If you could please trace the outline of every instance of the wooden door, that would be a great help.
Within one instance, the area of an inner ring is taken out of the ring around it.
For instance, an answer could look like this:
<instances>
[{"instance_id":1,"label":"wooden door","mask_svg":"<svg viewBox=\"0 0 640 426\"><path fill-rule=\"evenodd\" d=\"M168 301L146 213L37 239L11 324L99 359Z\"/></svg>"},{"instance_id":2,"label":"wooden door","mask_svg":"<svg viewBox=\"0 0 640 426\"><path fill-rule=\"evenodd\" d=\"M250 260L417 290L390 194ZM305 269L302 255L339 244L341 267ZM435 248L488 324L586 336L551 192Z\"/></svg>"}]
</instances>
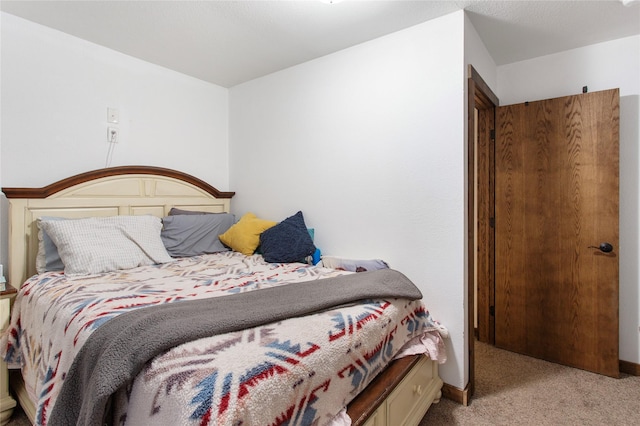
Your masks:
<instances>
[{"instance_id":1,"label":"wooden door","mask_svg":"<svg viewBox=\"0 0 640 426\"><path fill-rule=\"evenodd\" d=\"M495 333L494 315L491 309L495 306L494 283L494 254L495 240L493 220L495 216L494 185L495 133L495 112L496 104L487 102L482 103L476 100L477 109L475 139L476 198L474 206L477 216L475 222L476 229L475 252L475 277L477 289L477 328L477 341L495 344Z\"/></svg>"},{"instance_id":2,"label":"wooden door","mask_svg":"<svg viewBox=\"0 0 640 426\"><path fill-rule=\"evenodd\" d=\"M618 225L619 163L619 91L615 89L605 91L501 107L496 111L495 206L495 338L496 346L535 357L615 377L619 374L618 341L618 255L619 229ZM610 243L614 249L609 252L598 248L601 243Z\"/></svg>"}]
</instances>

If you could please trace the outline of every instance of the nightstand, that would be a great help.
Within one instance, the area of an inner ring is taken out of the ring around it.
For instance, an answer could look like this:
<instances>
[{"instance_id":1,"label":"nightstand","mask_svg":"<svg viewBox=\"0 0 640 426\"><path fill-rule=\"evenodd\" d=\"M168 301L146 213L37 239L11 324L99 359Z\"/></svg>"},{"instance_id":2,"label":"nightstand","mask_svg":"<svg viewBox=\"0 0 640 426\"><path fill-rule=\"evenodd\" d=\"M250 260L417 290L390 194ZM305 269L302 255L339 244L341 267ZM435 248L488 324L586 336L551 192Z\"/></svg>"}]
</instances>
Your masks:
<instances>
[{"instance_id":1,"label":"nightstand","mask_svg":"<svg viewBox=\"0 0 640 426\"><path fill-rule=\"evenodd\" d=\"M7 366L4 360L0 359L0 424L5 424L12 415L13 409L16 405L16 401L12 397L9 392L9 379ZM0 292L0 335L9 326L10 318L10 311L13 298L17 295L17 290L8 284L5 291Z\"/></svg>"},{"instance_id":2,"label":"nightstand","mask_svg":"<svg viewBox=\"0 0 640 426\"><path fill-rule=\"evenodd\" d=\"M0 292L0 299L6 299L6 298L10 299L14 297L17 293L17 289L8 284L7 283L7 287L5 291Z\"/></svg>"}]
</instances>

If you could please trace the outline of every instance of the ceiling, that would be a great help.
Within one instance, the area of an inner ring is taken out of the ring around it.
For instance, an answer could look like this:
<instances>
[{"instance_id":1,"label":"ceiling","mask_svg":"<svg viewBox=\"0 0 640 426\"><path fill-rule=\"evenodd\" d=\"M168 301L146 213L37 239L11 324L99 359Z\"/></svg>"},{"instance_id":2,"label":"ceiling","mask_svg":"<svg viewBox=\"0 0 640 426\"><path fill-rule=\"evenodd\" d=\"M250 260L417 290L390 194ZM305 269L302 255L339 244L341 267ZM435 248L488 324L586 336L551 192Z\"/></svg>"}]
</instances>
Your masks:
<instances>
[{"instance_id":1,"label":"ceiling","mask_svg":"<svg viewBox=\"0 0 640 426\"><path fill-rule=\"evenodd\" d=\"M367 1L347 0L331 4L318 0L282 1L114 1L0 0L0 10L144 60L225 87L229 87L462 9L466 10L470 19L497 65L506 64L600 42L640 34L640 0L486 1L481 0L461 1Z\"/></svg>"}]
</instances>

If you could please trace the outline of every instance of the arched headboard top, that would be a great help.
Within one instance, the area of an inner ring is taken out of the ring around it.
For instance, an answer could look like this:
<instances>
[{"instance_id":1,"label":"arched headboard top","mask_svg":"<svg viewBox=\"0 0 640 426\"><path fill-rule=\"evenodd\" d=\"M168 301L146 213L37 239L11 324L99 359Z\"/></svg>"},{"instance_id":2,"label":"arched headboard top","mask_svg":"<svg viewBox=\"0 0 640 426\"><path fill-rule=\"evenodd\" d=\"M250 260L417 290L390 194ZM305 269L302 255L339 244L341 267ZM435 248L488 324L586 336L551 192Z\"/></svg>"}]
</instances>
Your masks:
<instances>
[{"instance_id":1,"label":"arched headboard top","mask_svg":"<svg viewBox=\"0 0 640 426\"><path fill-rule=\"evenodd\" d=\"M69 218L79 218L100 216L137 215L150 214L159 217L165 217L173 207L182 209L218 213L230 211L230 201L235 192L222 192L203 181L185 173L170 169L146 166L123 166L96 170L67 178L41 188L2 188L9 202L9 264L8 273L10 284L17 288L30 276L36 273L36 261L39 245L37 221L40 217L51 216Z\"/></svg>"},{"instance_id":2,"label":"arched headboard top","mask_svg":"<svg viewBox=\"0 0 640 426\"><path fill-rule=\"evenodd\" d=\"M41 188L26 188L18 187L2 189L8 199L17 198L46 198L59 192L84 183L106 178L131 175L141 175L160 176L170 178L188 183L201 189L215 198L232 198L235 192L222 192L205 182L189 174L171 169L151 166L131 165L133 166L123 166L99 169L72 176L46 186Z\"/></svg>"}]
</instances>

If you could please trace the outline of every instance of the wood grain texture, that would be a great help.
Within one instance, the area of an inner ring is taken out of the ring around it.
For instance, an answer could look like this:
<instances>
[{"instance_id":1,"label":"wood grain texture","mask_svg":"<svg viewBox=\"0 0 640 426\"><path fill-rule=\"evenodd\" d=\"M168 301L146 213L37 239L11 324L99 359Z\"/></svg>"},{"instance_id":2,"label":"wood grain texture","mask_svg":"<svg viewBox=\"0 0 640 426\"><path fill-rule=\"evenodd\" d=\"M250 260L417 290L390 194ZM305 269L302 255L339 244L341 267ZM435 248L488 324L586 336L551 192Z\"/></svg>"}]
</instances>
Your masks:
<instances>
[{"instance_id":1,"label":"wood grain texture","mask_svg":"<svg viewBox=\"0 0 640 426\"><path fill-rule=\"evenodd\" d=\"M626 361L620 360L620 372L623 373L635 376L640 376L640 364L635 363Z\"/></svg>"},{"instance_id":2,"label":"wood grain texture","mask_svg":"<svg viewBox=\"0 0 640 426\"><path fill-rule=\"evenodd\" d=\"M496 165L496 344L500 347L544 359L612 376L618 376L618 260L616 251L606 254L592 247L606 241L618 248L619 124L619 90L604 91L498 108L498 141Z\"/></svg>"},{"instance_id":3,"label":"wood grain texture","mask_svg":"<svg viewBox=\"0 0 640 426\"><path fill-rule=\"evenodd\" d=\"M523 171L524 155L523 144L519 143L516 131L521 125L519 119L521 106L498 107L496 118L496 184L495 188L496 198L496 281L495 285L496 299L496 345L518 352L524 352L526 343L526 326L519 314L525 309L523 287L516 285L524 280L523 248L524 202Z\"/></svg>"},{"instance_id":4,"label":"wood grain texture","mask_svg":"<svg viewBox=\"0 0 640 426\"><path fill-rule=\"evenodd\" d=\"M476 161L476 208L477 214L476 253L477 306L478 324L478 340L489 343L494 343L494 318L490 313L490 307L494 305L494 230L490 223L494 215L494 194L493 181L494 141L490 135L495 126L494 121L494 112L493 108L478 109L477 118Z\"/></svg>"}]
</instances>

